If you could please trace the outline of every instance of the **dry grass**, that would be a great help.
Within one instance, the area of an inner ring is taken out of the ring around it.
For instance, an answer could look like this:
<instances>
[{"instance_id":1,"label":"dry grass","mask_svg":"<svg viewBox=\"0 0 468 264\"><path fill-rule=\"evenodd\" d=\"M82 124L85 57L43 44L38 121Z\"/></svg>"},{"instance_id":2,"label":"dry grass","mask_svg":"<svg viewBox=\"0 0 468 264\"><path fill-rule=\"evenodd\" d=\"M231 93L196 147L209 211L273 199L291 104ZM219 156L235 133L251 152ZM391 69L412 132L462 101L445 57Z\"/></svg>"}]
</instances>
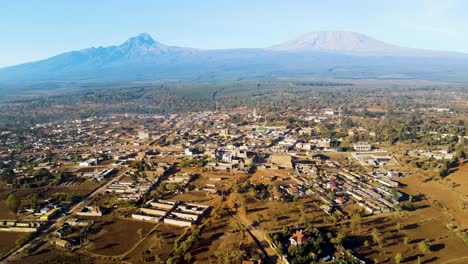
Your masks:
<instances>
[{"instance_id":1,"label":"dry grass","mask_svg":"<svg viewBox=\"0 0 468 264\"><path fill-rule=\"evenodd\" d=\"M16 240L23 236L27 234L27 233L6 232L5 232L0 232L0 257L16 247Z\"/></svg>"},{"instance_id":2,"label":"dry grass","mask_svg":"<svg viewBox=\"0 0 468 264\"><path fill-rule=\"evenodd\" d=\"M92 229L97 231L97 234L91 236L91 241L95 243L96 248L90 252L95 254L109 256L113 256L120 255L125 253L140 240L137 230L142 228L143 234L147 234L155 225L152 223L119 218L114 218L109 220L96 222Z\"/></svg>"}]
</instances>

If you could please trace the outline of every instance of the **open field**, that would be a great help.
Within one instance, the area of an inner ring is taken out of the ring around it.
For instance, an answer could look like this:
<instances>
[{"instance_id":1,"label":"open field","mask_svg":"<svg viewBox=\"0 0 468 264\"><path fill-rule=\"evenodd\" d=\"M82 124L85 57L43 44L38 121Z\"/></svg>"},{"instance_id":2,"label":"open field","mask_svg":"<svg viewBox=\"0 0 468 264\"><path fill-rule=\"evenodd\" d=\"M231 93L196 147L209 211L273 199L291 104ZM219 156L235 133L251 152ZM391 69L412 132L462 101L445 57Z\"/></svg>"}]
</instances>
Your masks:
<instances>
[{"instance_id":1,"label":"open field","mask_svg":"<svg viewBox=\"0 0 468 264\"><path fill-rule=\"evenodd\" d=\"M20 238L24 235L27 235L27 233L7 232L0 232L0 256L1 256L7 253L11 250L16 247L16 240Z\"/></svg>"},{"instance_id":2,"label":"open field","mask_svg":"<svg viewBox=\"0 0 468 264\"><path fill-rule=\"evenodd\" d=\"M97 233L91 235L91 242L95 243L95 249L90 250L92 254L108 256L118 256L126 253L141 239L137 232L138 229L142 229L142 235L147 234L154 226L154 224L140 221L134 221L129 219L117 218L112 218L112 219L101 221L97 221L93 226L92 230Z\"/></svg>"},{"instance_id":3,"label":"open field","mask_svg":"<svg viewBox=\"0 0 468 264\"><path fill-rule=\"evenodd\" d=\"M407 177L401 181L408 186L403 190L414 196L422 194L425 198L432 203L437 205L441 212L454 218L458 225L464 228L468 228L468 162L458 167L455 172L444 178L439 180L423 181L419 178L414 176Z\"/></svg>"},{"instance_id":4,"label":"open field","mask_svg":"<svg viewBox=\"0 0 468 264\"><path fill-rule=\"evenodd\" d=\"M202 227L201 238L195 244L189 252L193 256L192 263L216 263L222 261L224 257L230 254L235 254L238 252L243 252L243 254L262 256L262 253L253 239L245 229L239 229L240 226L231 215L228 220L227 216L222 220L208 219L203 229Z\"/></svg>"},{"instance_id":5,"label":"open field","mask_svg":"<svg viewBox=\"0 0 468 264\"><path fill-rule=\"evenodd\" d=\"M394 213L386 215L374 216L363 219L360 227L353 229L349 227L340 228L336 228L334 232L345 231L347 237L344 242L345 247L355 250L359 255L363 256L370 262L376 259L381 263L388 263L393 262L393 257L400 252L409 263L415 262L419 255L427 263L441 263L466 256L465 252L468 250L468 246L464 244L463 240L453 232L449 231L445 226L446 221L443 215L436 209L429 206L426 201L416 203L417 210L415 212L403 213L399 216L398 213ZM383 244L382 249L374 242L371 233L374 227L381 233ZM418 249L417 243L426 240L431 251L425 253ZM403 241L406 236L410 240L406 246ZM369 240L370 244L367 248L364 244L365 240ZM402 225L400 231L396 227L398 222Z\"/></svg>"},{"instance_id":6,"label":"open field","mask_svg":"<svg viewBox=\"0 0 468 264\"><path fill-rule=\"evenodd\" d=\"M436 181L426 181L417 175L413 175L402 179L403 183L408 184L401 191L414 196L413 211L399 212L363 218L360 228L353 230L349 227L337 228L336 231L345 230L347 235L345 246L355 250L369 261L376 259L381 263L393 262L393 257L400 252L408 263L415 262L420 256L424 263L466 263L468 247L464 242L460 230L464 230L467 225L467 212L456 202L466 198L467 188L466 170L468 165L464 164L454 173L443 179ZM384 243L382 249L374 243L371 234L372 227L378 229L382 235ZM430 252L423 253L416 245L422 241L426 241L430 247ZM403 241L406 236L410 240L406 246ZM370 246L364 246L364 240L370 241ZM449 230L448 223L454 226L453 230ZM401 223L401 229L396 229L397 223Z\"/></svg>"},{"instance_id":7,"label":"open field","mask_svg":"<svg viewBox=\"0 0 468 264\"><path fill-rule=\"evenodd\" d=\"M8 209L5 203L5 199L4 198L0 198L0 219L9 219L14 220L16 218L15 214Z\"/></svg>"},{"instance_id":8,"label":"open field","mask_svg":"<svg viewBox=\"0 0 468 264\"><path fill-rule=\"evenodd\" d=\"M6 189L0 192L0 200L3 201L10 193L14 193L22 202L23 206L29 203L29 195L34 194L38 194L41 198L46 199L53 198L59 194L66 194L70 193L76 196L83 196L85 195L97 187L96 185L91 182L91 180L87 180L80 183L80 184L68 186L47 186L35 188L19 189Z\"/></svg>"},{"instance_id":9,"label":"open field","mask_svg":"<svg viewBox=\"0 0 468 264\"><path fill-rule=\"evenodd\" d=\"M297 200L297 202L291 203L276 201L272 201L266 202L247 196L245 200L247 207L247 211L246 216L249 221L259 221L259 225L262 229L269 230L276 230L280 229L284 226L290 226L302 223L310 223L316 225L321 225L327 219L332 219L329 216L315 205L315 200L311 198L302 198Z\"/></svg>"},{"instance_id":10,"label":"open field","mask_svg":"<svg viewBox=\"0 0 468 264\"><path fill-rule=\"evenodd\" d=\"M91 180L86 180L77 185L69 186L56 186L48 188L46 192L44 192L44 197L49 198L57 196L59 194L67 194L71 193L75 196L81 197L84 196L90 192L94 189L98 187L98 186L92 183Z\"/></svg>"},{"instance_id":11,"label":"open field","mask_svg":"<svg viewBox=\"0 0 468 264\"><path fill-rule=\"evenodd\" d=\"M148 262L155 259L158 259L162 261L166 260L174 248L174 242L187 230L186 228L178 227L160 223L155 230L146 236L143 241L122 260L131 263L141 263L142 259L142 252L145 250L149 250L149 253L146 258Z\"/></svg>"}]
</instances>

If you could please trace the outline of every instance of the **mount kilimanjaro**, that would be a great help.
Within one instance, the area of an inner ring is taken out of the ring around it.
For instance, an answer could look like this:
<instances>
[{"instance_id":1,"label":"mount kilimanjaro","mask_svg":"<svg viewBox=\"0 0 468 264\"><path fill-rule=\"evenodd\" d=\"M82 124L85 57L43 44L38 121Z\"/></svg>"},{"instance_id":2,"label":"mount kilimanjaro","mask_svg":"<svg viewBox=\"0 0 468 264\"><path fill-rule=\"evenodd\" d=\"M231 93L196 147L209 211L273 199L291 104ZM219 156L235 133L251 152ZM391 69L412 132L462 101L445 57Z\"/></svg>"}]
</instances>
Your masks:
<instances>
[{"instance_id":1,"label":"mount kilimanjaro","mask_svg":"<svg viewBox=\"0 0 468 264\"><path fill-rule=\"evenodd\" d=\"M211 81L224 79L267 78L296 76L343 78L375 78L420 79L450 81L468 81L468 55L461 53L412 49L388 44L358 33L341 31L322 31L309 33L291 41L261 49L238 49L208 50L170 46L158 42L146 33L131 38L119 46L100 47L68 52L43 60L7 67L0 69L0 86L11 86L35 83L92 82L121 82L146 81L166 79Z\"/></svg>"}]
</instances>

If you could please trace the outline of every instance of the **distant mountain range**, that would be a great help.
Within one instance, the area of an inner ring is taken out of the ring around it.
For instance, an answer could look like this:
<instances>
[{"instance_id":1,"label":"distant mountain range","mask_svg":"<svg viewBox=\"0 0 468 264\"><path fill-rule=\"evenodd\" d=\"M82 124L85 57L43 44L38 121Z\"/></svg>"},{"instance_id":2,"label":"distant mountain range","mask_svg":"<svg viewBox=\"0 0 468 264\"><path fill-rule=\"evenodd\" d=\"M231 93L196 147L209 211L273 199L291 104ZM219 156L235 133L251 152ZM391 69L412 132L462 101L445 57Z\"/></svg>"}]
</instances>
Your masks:
<instances>
[{"instance_id":1,"label":"distant mountain range","mask_svg":"<svg viewBox=\"0 0 468 264\"><path fill-rule=\"evenodd\" d=\"M262 49L239 49L207 50L169 46L157 42L149 34L141 34L118 46L92 48L64 53L47 59L4 68L0 68L0 87L29 84L62 82L125 82L169 79L197 81L206 81L228 79L290 77L373 78L421 79L451 81L468 81L468 55L463 53L447 52L405 48L388 44L358 33L341 31L322 31L307 34L287 42Z\"/></svg>"}]
</instances>

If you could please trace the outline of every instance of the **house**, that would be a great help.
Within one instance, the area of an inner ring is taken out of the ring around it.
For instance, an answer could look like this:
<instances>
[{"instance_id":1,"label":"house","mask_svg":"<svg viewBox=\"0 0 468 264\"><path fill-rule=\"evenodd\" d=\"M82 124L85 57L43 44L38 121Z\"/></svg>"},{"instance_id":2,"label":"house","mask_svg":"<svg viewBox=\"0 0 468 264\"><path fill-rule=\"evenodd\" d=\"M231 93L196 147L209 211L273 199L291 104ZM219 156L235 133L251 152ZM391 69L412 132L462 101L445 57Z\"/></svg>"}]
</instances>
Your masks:
<instances>
[{"instance_id":1,"label":"house","mask_svg":"<svg viewBox=\"0 0 468 264\"><path fill-rule=\"evenodd\" d=\"M80 166L85 167L90 166L97 165L97 159L88 159L88 160L80 162L79 165Z\"/></svg>"},{"instance_id":2,"label":"house","mask_svg":"<svg viewBox=\"0 0 468 264\"><path fill-rule=\"evenodd\" d=\"M53 208L51 209L41 216L40 215L40 220L43 221L47 221L54 217L59 211L61 209L57 208Z\"/></svg>"},{"instance_id":3,"label":"house","mask_svg":"<svg viewBox=\"0 0 468 264\"><path fill-rule=\"evenodd\" d=\"M308 240L308 238L304 233L302 230L295 230L297 231L293 234L292 235L289 240L291 245L293 246L300 245L304 243Z\"/></svg>"},{"instance_id":4,"label":"house","mask_svg":"<svg viewBox=\"0 0 468 264\"><path fill-rule=\"evenodd\" d=\"M67 249L71 249L72 246L71 243L66 240L62 239L57 239L52 242L52 243L56 245L57 246L59 246Z\"/></svg>"},{"instance_id":5,"label":"house","mask_svg":"<svg viewBox=\"0 0 468 264\"><path fill-rule=\"evenodd\" d=\"M151 133L147 132L140 132L138 133L138 137L140 140L147 139L148 139L152 136Z\"/></svg>"},{"instance_id":6,"label":"house","mask_svg":"<svg viewBox=\"0 0 468 264\"><path fill-rule=\"evenodd\" d=\"M353 150L360 151L369 151L373 148L372 147L369 143L365 142L359 142L355 144L354 144L353 148L355 149Z\"/></svg>"},{"instance_id":7,"label":"house","mask_svg":"<svg viewBox=\"0 0 468 264\"><path fill-rule=\"evenodd\" d=\"M340 196L341 197L338 197L334 200L336 204L339 204L340 205L345 203L346 201L346 199L345 198Z\"/></svg>"},{"instance_id":8,"label":"house","mask_svg":"<svg viewBox=\"0 0 468 264\"><path fill-rule=\"evenodd\" d=\"M220 130L219 135L223 137L227 137L229 134L229 129L225 128L227 129L222 129Z\"/></svg>"},{"instance_id":9,"label":"house","mask_svg":"<svg viewBox=\"0 0 468 264\"><path fill-rule=\"evenodd\" d=\"M99 207L97 206L85 206L78 212L75 214L82 216L102 216L102 213Z\"/></svg>"}]
</instances>

